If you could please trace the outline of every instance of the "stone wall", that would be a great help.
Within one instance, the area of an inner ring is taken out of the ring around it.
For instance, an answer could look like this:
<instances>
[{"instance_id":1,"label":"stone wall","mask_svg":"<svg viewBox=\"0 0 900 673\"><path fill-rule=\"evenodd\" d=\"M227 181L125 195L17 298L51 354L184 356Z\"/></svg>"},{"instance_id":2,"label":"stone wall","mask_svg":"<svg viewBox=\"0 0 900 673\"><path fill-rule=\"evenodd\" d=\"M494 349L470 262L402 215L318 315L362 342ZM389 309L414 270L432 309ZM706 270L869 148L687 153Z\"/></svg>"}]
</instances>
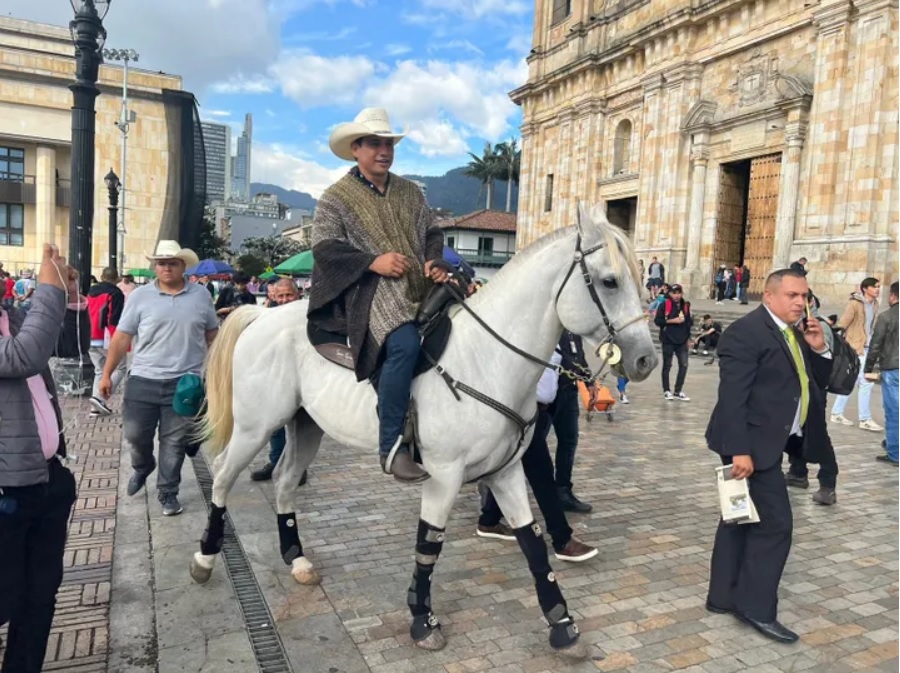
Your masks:
<instances>
[{"instance_id":1,"label":"stone wall","mask_svg":"<svg viewBox=\"0 0 900 673\"><path fill-rule=\"evenodd\" d=\"M823 296L843 297L867 274L887 282L897 278L898 182L898 22L897 0L865 0L851 3L847 0L822 0L807 7L805 0L714 0L698 5L687 0L573 0L571 16L550 27L546 2L537 2L533 52L529 59L529 81L511 95L523 108L523 160L519 210L519 246L574 220L576 202L637 197L635 247L642 258L656 255L666 262L672 276L702 293L712 279L717 223L721 164L779 153L782 157L771 268L754 270L762 274L804 255L811 260L810 281ZM623 118L632 124L628 165L616 167L616 130ZM545 210L547 176L553 174L553 208Z\"/></svg>"},{"instance_id":2,"label":"stone wall","mask_svg":"<svg viewBox=\"0 0 900 673\"><path fill-rule=\"evenodd\" d=\"M40 258L40 246L44 240L54 240L62 250L68 250L69 210L56 203L55 173L64 183L70 179L72 94L67 87L74 79L73 47L67 29L0 17L0 144L26 148L26 173L37 177L38 204L25 208L25 247L0 246L0 259L10 271L35 265ZM148 72L129 68L129 108L138 115L128 134L125 264L129 268L146 266L144 254L155 248L164 206L169 163L180 159L170 152L161 90L182 88L179 76ZM120 117L123 68L106 64L100 68L98 85L102 94L96 99L95 190L93 248L93 270L96 276L108 262L108 192L102 179L112 167L121 179L122 134L114 123Z\"/></svg>"}]
</instances>

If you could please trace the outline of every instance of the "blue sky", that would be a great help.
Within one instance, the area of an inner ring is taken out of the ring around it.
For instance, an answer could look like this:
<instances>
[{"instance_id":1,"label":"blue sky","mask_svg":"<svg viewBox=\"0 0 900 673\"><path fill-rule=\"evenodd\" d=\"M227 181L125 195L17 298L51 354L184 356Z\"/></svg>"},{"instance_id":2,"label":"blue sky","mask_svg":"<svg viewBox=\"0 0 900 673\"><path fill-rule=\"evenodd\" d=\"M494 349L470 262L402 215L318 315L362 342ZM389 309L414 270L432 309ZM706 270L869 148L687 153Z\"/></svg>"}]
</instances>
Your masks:
<instances>
[{"instance_id":1,"label":"blue sky","mask_svg":"<svg viewBox=\"0 0 900 673\"><path fill-rule=\"evenodd\" d=\"M202 118L232 124L238 133L246 111L254 116L253 179L318 194L348 166L329 153L327 139L332 126L351 119L365 106L387 107L395 128L408 127L409 135L398 148L395 170L402 173L439 174L468 161L467 150L479 154L485 141L496 142L520 135L521 111L509 101L508 92L526 82L527 70L524 59L531 46L533 2L523 0L115 0L106 19L108 46L138 49L140 67L183 75L185 88L197 94ZM64 0L31 0L16 9L15 16L66 26L72 10Z\"/></svg>"}]
</instances>

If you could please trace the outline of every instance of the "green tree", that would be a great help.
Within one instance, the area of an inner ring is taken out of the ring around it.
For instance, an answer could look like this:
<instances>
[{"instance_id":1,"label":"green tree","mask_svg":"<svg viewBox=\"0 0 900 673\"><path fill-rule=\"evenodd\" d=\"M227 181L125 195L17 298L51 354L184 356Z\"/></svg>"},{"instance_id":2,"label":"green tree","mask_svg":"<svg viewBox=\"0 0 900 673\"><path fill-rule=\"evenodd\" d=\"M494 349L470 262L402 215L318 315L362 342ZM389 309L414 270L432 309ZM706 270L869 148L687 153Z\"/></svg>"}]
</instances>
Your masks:
<instances>
[{"instance_id":1,"label":"green tree","mask_svg":"<svg viewBox=\"0 0 900 673\"><path fill-rule=\"evenodd\" d=\"M494 148L491 144L486 142L484 148L482 157L479 157L469 151L469 155L472 159L467 166L464 174L469 177L473 177L481 181L482 186L486 188L486 203L485 208L490 210L493 197L493 187L495 181L501 173L502 169L498 156Z\"/></svg>"},{"instance_id":2,"label":"green tree","mask_svg":"<svg viewBox=\"0 0 900 673\"><path fill-rule=\"evenodd\" d=\"M494 149L497 161L499 167L497 179L507 183L506 204L505 212L510 212L512 205L512 187L514 182L518 186L520 173L521 157L521 151L518 147L516 138L509 141L497 144Z\"/></svg>"},{"instance_id":3,"label":"green tree","mask_svg":"<svg viewBox=\"0 0 900 673\"><path fill-rule=\"evenodd\" d=\"M245 253L238 256L235 263L238 268L249 276L258 276L265 272L266 268L266 262L255 254L251 253Z\"/></svg>"},{"instance_id":4,"label":"green tree","mask_svg":"<svg viewBox=\"0 0 900 673\"><path fill-rule=\"evenodd\" d=\"M227 260L231 255L227 241L216 233L215 218L214 213L208 213L204 217L201 226L198 246L195 251L200 259Z\"/></svg>"},{"instance_id":5,"label":"green tree","mask_svg":"<svg viewBox=\"0 0 900 673\"><path fill-rule=\"evenodd\" d=\"M269 236L265 237L253 237L245 239L241 246L241 253L252 255L263 261L265 265L273 268L289 258L306 250L308 246L298 241L280 236Z\"/></svg>"}]
</instances>

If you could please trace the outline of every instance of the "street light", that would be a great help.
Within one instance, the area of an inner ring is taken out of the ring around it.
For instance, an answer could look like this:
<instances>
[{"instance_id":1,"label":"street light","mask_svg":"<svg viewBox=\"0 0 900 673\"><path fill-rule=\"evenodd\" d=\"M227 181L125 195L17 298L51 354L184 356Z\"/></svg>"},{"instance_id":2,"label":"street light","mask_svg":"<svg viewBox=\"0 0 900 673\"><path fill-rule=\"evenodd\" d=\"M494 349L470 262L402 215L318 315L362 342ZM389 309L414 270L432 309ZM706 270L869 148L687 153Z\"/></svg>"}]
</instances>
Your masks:
<instances>
[{"instance_id":1,"label":"street light","mask_svg":"<svg viewBox=\"0 0 900 673\"><path fill-rule=\"evenodd\" d=\"M75 15L69 26L75 49L76 81L68 87L73 93L72 123L71 181L72 191L69 224L69 261L80 273L80 289L86 296L90 287L92 252L92 230L94 210L95 126L95 101L100 92L96 85L101 57L101 51L106 38L106 31L102 24L112 0L82 0L80 7L76 7L74 0L69 0ZM98 12L96 4L106 5L102 17Z\"/></svg>"},{"instance_id":2,"label":"street light","mask_svg":"<svg viewBox=\"0 0 900 673\"><path fill-rule=\"evenodd\" d=\"M120 274L124 267L124 237L126 233L126 195L127 173L127 139L131 124L136 121L136 113L128 110L128 80L129 62L139 62L139 54L133 49L103 49L104 59L111 61L123 61L123 69L122 102L120 117L115 124L122 134L121 162L120 166L121 176L120 184L121 202L121 211L119 219L120 224L118 232L118 248L121 254L123 268L119 268Z\"/></svg>"},{"instance_id":3,"label":"street light","mask_svg":"<svg viewBox=\"0 0 900 673\"><path fill-rule=\"evenodd\" d=\"M119 194L121 182L111 167L109 173L105 176L104 180L109 192L109 267L118 270L117 241L118 232L117 221Z\"/></svg>"}]
</instances>

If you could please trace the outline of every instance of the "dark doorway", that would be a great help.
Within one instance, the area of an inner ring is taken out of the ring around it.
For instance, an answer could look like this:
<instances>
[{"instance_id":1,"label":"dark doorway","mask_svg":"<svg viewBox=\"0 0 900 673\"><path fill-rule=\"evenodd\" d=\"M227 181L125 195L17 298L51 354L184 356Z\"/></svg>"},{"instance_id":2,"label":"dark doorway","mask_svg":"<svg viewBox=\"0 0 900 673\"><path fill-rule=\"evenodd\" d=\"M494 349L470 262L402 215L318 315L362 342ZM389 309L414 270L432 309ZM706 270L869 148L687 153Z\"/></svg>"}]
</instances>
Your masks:
<instances>
[{"instance_id":1,"label":"dark doorway","mask_svg":"<svg viewBox=\"0 0 900 673\"><path fill-rule=\"evenodd\" d=\"M716 234L712 275L710 279L710 297L715 295L714 277L723 263L730 269L743 260L750 179L751 160L720 164Z\"/></svg>"},{"instance_id":2,"label":"dark doorway","mask_svg":"<svg viewBox=\"0 0 900 673\"><path fill-rule=\"evenodd\" d=\"M607 203L607 217L610 223L621 228L628 233L629 237L633 238L635 230L637 207L637 196L628 198L609 200Z\"/></svg>"}]
</instances>

